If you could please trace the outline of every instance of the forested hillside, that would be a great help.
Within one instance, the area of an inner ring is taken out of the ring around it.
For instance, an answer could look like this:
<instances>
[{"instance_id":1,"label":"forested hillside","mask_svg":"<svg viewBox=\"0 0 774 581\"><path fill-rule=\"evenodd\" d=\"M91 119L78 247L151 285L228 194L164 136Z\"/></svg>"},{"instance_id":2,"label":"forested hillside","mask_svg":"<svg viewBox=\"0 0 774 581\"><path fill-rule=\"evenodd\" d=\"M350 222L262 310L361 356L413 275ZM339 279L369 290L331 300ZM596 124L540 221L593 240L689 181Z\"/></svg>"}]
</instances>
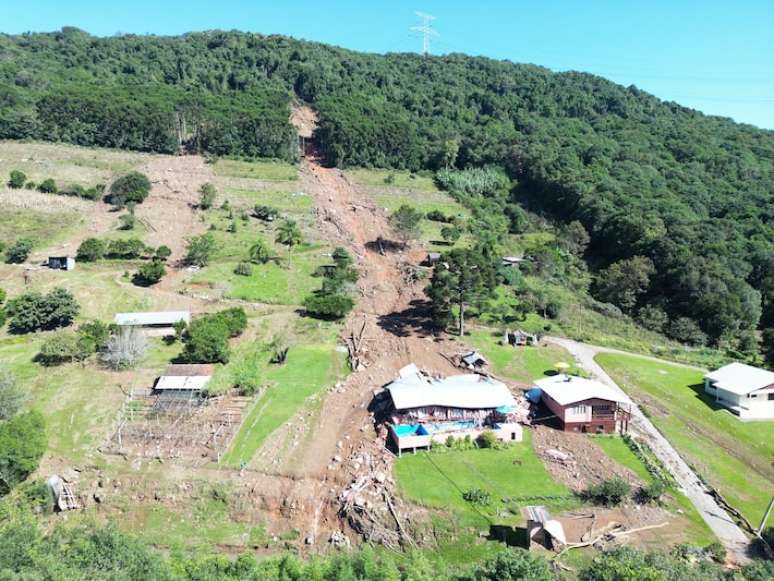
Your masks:
<instances>
[{"instance_id":1,"label":"forested hillside","mask_svg":"<svg viewBox=\"0 0 774 581\"><path fill-rule=\"evenodd\" d=\"M711 341L754 342L753 329L774 326L774 134L663 102L633 87L622 87L598 77L580 73L554 73L539 67L457 55L427 58L408 54L372 55L282 37L232 32L193 33L178 37L129 36L98 39L74 28L55 33L0 37L0 138L30 138L170 153L182 149L225 155L270 156L292 160L298 154L288 116L293 97L311 103L321 116L316 145L329 164L341 166L379 166L415 170L494 165L503 167L511 180L508 195L497 197L492 208L506 210L516 203L566 222L579 221L592 239L585 257L597 275L592 293L643 319L686 318L685 338L693 337L692 320Z\"/></svg>"}]
</instances>

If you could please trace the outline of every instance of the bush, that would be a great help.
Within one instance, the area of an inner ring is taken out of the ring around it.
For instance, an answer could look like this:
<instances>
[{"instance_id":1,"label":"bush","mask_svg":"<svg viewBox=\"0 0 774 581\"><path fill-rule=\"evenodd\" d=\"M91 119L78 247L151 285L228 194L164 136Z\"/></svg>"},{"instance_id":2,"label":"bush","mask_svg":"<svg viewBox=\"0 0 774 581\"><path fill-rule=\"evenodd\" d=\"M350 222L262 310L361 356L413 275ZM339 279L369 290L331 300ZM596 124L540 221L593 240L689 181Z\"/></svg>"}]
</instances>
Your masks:
<instances>
[{"instance_id":1,"label":"bush","mask_svg":"<svg viewBox=\"0 0 774 581\"><path fill-rule=\"evenodd\" d=\"M708 545L704 548L704 553L710 558L714 561L718 563L725 563L727 556L727 550L721 543L716 541Z\"/></svg>"},{"instance_id":2,"label":"bush","mask_svg":"<svg viewBox=\"0 0 774 581\"><path fill-rule=\"evenodd\" d=\"M666 485L661 479L656 479L646 487L640 489L638 496L638 500L643 503L659 502L661 498L666 491Z\"/></svg>"},{"instance_id":3,"label":"bush","mask_svg":"<svg viewBox=\"0 0 774 581\"><path fill-rule=\"evenodd\" d=\"M249 248L249 258L251 262L258 264L263 264L269 261L271 254L269 247L263 240L257 239L255 243Z\"/></svg>"},{"instance_id":4,"label":"bush","mask_svg":"<svg viewBox=\"0 0 774 581\"><path fill-rule=\"evenodd\" d=\"M131 202L138 204L143 202L147 197L151 188L150 180L144 174L134 171L119 178L111 185L109 194L106 201L115 206L122 207Z\"/></svg>"},{"instance_id":5,"label":"bush","mask_svg":"<svg viewBox=\"0 0 774 581\"><path fill-rule=\"evenodd\" d=\"M254 213L255 217L263 221L271 222L277 219L280 213L279 210L273 207L264 205L256 205L254 209Z\"/></svg>"},{"instance_id":6,"label":"bush","mask_svg":"<svg viewBox=\"0 0 774 581\"><path fill-rule=\"evenodd\" d=\"M84 360L90 356L94 351L94 345L89 341L84 339L82 336L71 331L60 331L50 336L44 341L36 358L38 362L45 366L52 366Z\"/></svg>"},{"instance_id":7,"label":"bush","mask_svg":"<svg viewBox=\"0 0 774 581\"><path fill-rule=\"evenodd\" d=\"M396 211L392 213L389 219L390 224L394 228L400 239L405 244L408 240L417 238L420 233L420 223L423 218L423 214L414 208L406 204L402 204Z\"/></svg>"},{"instance_id":8,"label":"bush","mask_svg":"<svg viewBox=\"0 0 774 581\"><path fill-rule=\"evenodd\" d=\"M450 216L445 215L442 211L436 209L429 212L425 216L427 220L448 224L453 222L454 218Z\"/></svg>"},{"instance_id":9,"label":"bush","mask_svg":"<svg viewBox=\"0 0 774 581\"><path fill-rule=\"evenodd\" d=\"M77 260L85 262L94 262L102 259L106 251L106 246L104 242L95 238L88 238L79 245L76 256Z\"/></svg>"},{"instance_id":10,"label":"bush","mask_svg":"<svg viewBox=\"0 0 774 581\"><path fill-rule=\"evenodd\" d=\"M139 286L150 286L159 282L166 273L164 263L158 260L153 260L140 266L133 278L134 283Z\"/></svg>"},{"instance_id":11,"label":"bush","mask_svg":"<svg viewBox=\"0 0 774 581\"><path fill-rule=\"evenodd\" d=\"M23 187L26 182L27 177L22 171L18 170L12 170L10 173L10 178L8 182L8 186L13 189L19 189Z\"/></svg>"},{"instance_id":12,"label":"bush","mask_svg":"<svg viewBox=\"0 0 774 581\"><path fill-rule=\"evenodd\" d=\"M483 489L477 488L473 488L463 492L463 499L474 504L485 505L489 504L491 501L491 494Z\"/></svg>"},{"instance_id":13,"label":"bush","mask_svg":"<svg viewBox=\"0 0 774 581\"><path fill-rule=\"evenodd\" d=\"M20 264L26 261L33 248L33 241L25 238L26 239L20 239L6 249L5 254L5 262L9 264Z\"/></svg>"},{"instance_id":14,"label":"bush","mask_svg":"<svg viewBox=\"0 0 774 581\"><path fill-rule=\"evenodd\" d=\"M462 235L462 232L460 228L452 225L453 226L444 226L441 230L440 234L444 241L449 245L453 245L459 240Z\"/></svg>"},{"instance_id":15,"label":"bush","mask_svg":"<svg viewBox=\"0 0 774 581\"><path fill-rule=\"evenodd\" d=\"M193 237L189 239L185 258L185 262L190 265L202 267L207 265L216 248L216 243L212 234L207 233Z\"/></svg>"},{"instance_id":16,"label":"bush","mask_svg":"<svg viewBox=\"0 0 774 581\"><path fill-rule=\"evenodd\" d=\"M588 499L596 503L608 506L616 506L622 503L631 493L631 487L629 483L617 477L605 481L599 484L593 485L586 490L585 495Z\"/></svg>"},{"instance_id":17,"label":"bush","mask_svg":"<svg viewBox=\"0 0 774 581\"><path fill-rule=\"evenodd\" d=\"M550 565L545 559L519 548L511 548L499 553L482 564L476 565L470 572L457 577L458 581L554 581L558 578L554 574ZM618 577L602 577L598 579L614 579L618 580Z\"/></svg>"},{"instance_id":18,"label":"bush","mask_svg":"<svg viewBox=\"0 0 774 581\"><path fill-rule=\"evenodd\" d=\"M214 185L208 182L202 185L199 190L200 195L199 208L205 210L210 209L213 205L215 201L217 195L217 191Z\"/></svg>"},{"instance_id":19,"label":"bush","mask_svg":"<svg viewBox=\"0 0 774 581\"><path fill-rule=\"evenodd\" d=\"M228 341L230 337L235 337L241 334L247 326L247 318L244 309L237 307L224 310L217 313L205 315L194 320L183 335L184 347L182 358L186 361L192 363L227 363L230 355Z\"/></svg>"},{"instance_id":20,"label":"bush","mask_svg":"<svg viewBox=\"0 0 774 581\"><path fill-rule=\"evenodd\" d=\"M50 193L54 194L58 192L58 188L55 181L51 178L46 179L38 185L38 191L45 193Z\"/></svg>"},{"instance_id":21,"label":"bush","mask_svg":"<svg viewBox=\"0 0 774 581\"><path fill-rule=\"evenodd\" d=\"M37 469L40 460L46 449L47 443L43 417L38 411L30 411L22 414L17 415L6 421L0 422L0 495L5 495L15 486L24 480Z\"/></svg>"},{"instance_id":22,"label":"bush","mask_svg":"<svg viewBox=\"0 0 774 581\"><path fill-rule=\"evenodd\" d=\"M324 319L340 319L344 317L351 311L354 306L354 301L351 297L338 293L331 294L314 294L309 296L304 299L303 305L307 314L313 317Z\"/></svg>"},{"instance_id":23,"label":"bush","mask_svg":"<svg viewBox=\"0 0 774 581\"><path fill-rule=\"evenodd\" d=\"M78 328L77 332L81 338L92 346L91 351L102 351L106 346L110 338L110 326L98 320L94 320L83 324Z\"/></svg>"},{"instance_id":24,"label":"bush","mask_svg":"<svg viewBox=\"0 0 774 581\"><path fill-rule=\"evenodd\" d=\"M63 188L58 192L62 195L73 197L85 197L86 189L82 186L78 184L73 184Z\"/></svg>"},{"instance_id":25,"label":"bush","mask_svg":"<svg viewBox=\"0 0 774 581\"><path fill-rule=\"evenodd\" d=\"M486 429L478 436L477 441L478 445L482 448L493 448L497 447L498 443L498 439L494 431L490 429Z\"/></svg>"},{"instance_id":26,"label":"bush","mask_svg":"<svg viewBox=\"0 0 774 581\"><path fill-rule=\"evenodd\" d=\"M251 276L253 273L253 268L251 264L246 262L241 262L237 264L234 270L234 273L241 276Z\"/></svg>"},{"instance_id":27,"label":"bush","mask_svg":"<svg viewBox=\"0 0 774 581\"><path fill-rule=\"evenodd\" d=\"M148 250L147 246L140 240L136 238L118 239L110 241L105 252L105 256L112 259L136 259L142 257Z\"/></svg>"},{"instance_id":28,"label":"bush","mask_svg":"<svg viewBox=\"0 0 774 581\"><path fill-rule=\"evenodd\" d=\"M56 288L44 296L37 292L31 292L21 295L8 303L8 313L11 317L10 330L15 333L26 333L39 330L49 330L70 325L80 311L80 306L70 292L61 288Z\"/></svg>"},{"instance_id":29,"label":"bush","mask_svg":"<svg viewBox=\"0 0 774 581\"><path fill-rule=\"evenodd\" d=\"M153 259L158 260L164 262L168 260L172 253L171 249L165 245L160 245L156 250L153 255Z\"/></svg>"},{"instance_id":30,"label":"bush","mask_svg":"<svg viewBox=\"0 0 774 581\"><path fill-rule=\"evenodd\" d=\"M669 323L666 328L666 334L675 340L695 346L700 346L706 344L707 340L706 334L702 332L698 324L688 317L678 317Z\"/></svg>"},{"instance_id":31,"label":"bush","mask_svg":"<svg viewBox=\"0 0 774 581\"><path fill-rule=\"evenodd\" d=\"M37 184L33 181L28 181L24 184L24 188L28 190L34 190L37 188Z\"/></svg>"},{"instance_id":32,"label":"bush","mask_svg":"<svg viewBox=\"0 0 774 581\"><path fill-rule=\"evenodd\" d=\"M133 327L120 327L115 334L110 337L100 358L103 363L112 369L117 370L126 369L134 366L143 358L147 350L148 345L147 340L141 331Z\"/></svg>"},{"instance_id":33,"label":"bush","mask_svg":"<svg viewBox=\"0 0 774 581\"><path fill-rule=\"evenodd\" d=\"M132 230L135 228L137 221L136 217L130 213L119 216L119 225L118 229L126 231L127 230Z\"/></svg>"}]
</instances>

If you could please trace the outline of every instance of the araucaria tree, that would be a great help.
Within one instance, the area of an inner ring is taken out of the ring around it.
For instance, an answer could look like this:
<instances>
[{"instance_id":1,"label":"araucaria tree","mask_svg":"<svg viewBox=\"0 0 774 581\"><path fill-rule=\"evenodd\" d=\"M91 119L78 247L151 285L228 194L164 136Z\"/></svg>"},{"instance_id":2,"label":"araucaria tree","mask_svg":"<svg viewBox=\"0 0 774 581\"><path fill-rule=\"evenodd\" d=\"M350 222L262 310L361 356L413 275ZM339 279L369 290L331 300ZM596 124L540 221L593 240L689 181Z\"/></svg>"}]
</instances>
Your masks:
<instances>
[{"instance_id":1,"label":"araucaria tree","mask_svg":"<svg viewBox=\"0 0 774 581\"><path fill-rule=\"evenodd\" d=\"M406 204L403 204L391 215L389 220L396 233L404 245L410 240L417 238L420 233L420 223L423 218L423 214L417 210Z\"/></svg>"},{"instance_id":2,"label":"araucaria tree","mask_svg":"<svg viewBox=\"0 0 774 581\"><path fill-rule=\"evenodd\" d=\"M454 317L454 309L457 308L458 333L463 336L466 307L479 303L490 296L496 286L496 269L493 261L477 249L456 249L442 256L435 268L427 293L432 302L432 314L434 323L439 327L444 329L450 325Z\"/></svg>"}]
</instances>

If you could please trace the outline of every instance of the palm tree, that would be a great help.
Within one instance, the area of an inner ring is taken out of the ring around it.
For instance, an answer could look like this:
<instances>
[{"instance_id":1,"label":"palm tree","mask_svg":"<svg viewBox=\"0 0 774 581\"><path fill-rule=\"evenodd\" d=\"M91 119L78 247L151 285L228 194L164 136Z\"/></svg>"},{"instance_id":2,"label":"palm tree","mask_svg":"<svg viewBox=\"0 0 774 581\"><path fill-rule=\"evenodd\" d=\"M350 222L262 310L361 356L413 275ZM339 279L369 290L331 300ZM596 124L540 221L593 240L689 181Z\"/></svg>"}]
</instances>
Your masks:
<instances>
[{"instance_id":1,"label":"palm tree","mask_svg":"<svg viewBox=\"0 0 774 581\"><path fill-rule=\"evenodd\" d=\"M278 227L275 242L288 246L288 263L290 266L291 256L291 252L293 247L302 243L303 239L301 231L295 221L287 219Z\"/></svg>"}]
</instances>

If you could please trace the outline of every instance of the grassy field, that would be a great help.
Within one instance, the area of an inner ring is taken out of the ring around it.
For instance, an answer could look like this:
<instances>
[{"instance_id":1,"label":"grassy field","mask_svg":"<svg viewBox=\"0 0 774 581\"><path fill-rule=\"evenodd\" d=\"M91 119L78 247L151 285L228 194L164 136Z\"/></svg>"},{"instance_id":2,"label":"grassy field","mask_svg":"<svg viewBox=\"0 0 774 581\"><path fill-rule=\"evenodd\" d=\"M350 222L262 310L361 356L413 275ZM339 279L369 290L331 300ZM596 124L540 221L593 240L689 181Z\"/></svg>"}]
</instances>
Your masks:
<instances>
[{"instance_id":1,"label":"grassy field","mask_svg":"<svg viewBox=\"0 0 774 581\"><path fill-rule=\"evenodd\" d=\"M523 521L521 514L504 511L501 499L507 497L533 495L570 495L569 489L553 480L532 448L530 431L524 431L524 441L501 449L452 450L441 452L422 452L415 454L406 454L396 461L394 470L401 493L406 499L423 506L451 512L462 527L488 528L490 524L515 524ZM464 500L463 493L474 488L485 490L492 496L491 504L484 506L477 506ZM577 506L578 500L547 501L548 506L555 510L564 510Z\"/></svg>"},{"instance_id":2,"label":"grassy field","mask_svg":"<svg viewBox=\"0 0 774 581\"><path fill-rule=\"evenodd\" d=\"M297 179L298 173L298 166L280 161L267 160L245 161L226 159L218 159L213 166L215 174L222 177L248 178L271 182L278 182L293 181Z\"/></svg>"},{"instance_id":3,"label":"grassy field","mask_svg":"<svg viewBox=\"0 0 774 581\"><path fill-rule=\"evenodd\" d=\"M440 191L436 186L432 175L420 175L406 171L373 169L354 169L347 172L359 186L380 187L386 187L410 189L425 193L434 193Z\"/></svg>"},{"instance_id":4,"label":"grassy field","mask_svg":"<svg viewBox=\"0 0 774 581\"><path fill-rule=\"evenodd\" d=\"M258 398L245 419L240 430L223 460L226 464L238 466L241 461L249 462L267 436L289 419L305 404L306 400L334 382L340 376L344 373L345 365L344 355L335 351L335 344L331 342L315 344L298 345L290 349L286 363L280 366L264 364L266 388ZM241 356L247 357L267 357L266 355L248 351Z\"/></svg>"},{"instance_id":5,"label":"grassy field","mask_svg":"<svg viewBox=\"0 0 774 581\"><path fill-rule=\"evenodd\" d=\"M770 460L774 455L774 422L741 422L734 416L716 405L702 390L702 371L627 355L605 353L597 356L598 362L650 413L652 421L698 472L750 520L757 524L769 500L774 473Z\"/></svg>"},{"instance_id":6,"label":"grassy field","mask_svg":"<svg viewBox=\"0 0 774 581\"><path fill-rule=\"evenodd\" d=\"M74 233L83 222L82 216L73 211L63 211L55 212L24 208L4 207L0 213L0 240L8 243L23 237L32 239L35 243L36 248L51 246L65 239Z\"/></svg>"},{"instance_id":7,"label":"grassy field","mask_svg":"<svg viewBox=\"0 0 774 581\"><path fill-rule=\"evenodd\" d=\"M497 331L485 328L478 328L471 331L470 335L466 337L467 341L489 359L495 374L516 381L528 383L545 376L547 372L553 372L555 363L562 361L574 365L574 361L571 355L563 348L553 345L531 346L516 348L500 344L501 334Z\"/></svg>"}]
</instances>

